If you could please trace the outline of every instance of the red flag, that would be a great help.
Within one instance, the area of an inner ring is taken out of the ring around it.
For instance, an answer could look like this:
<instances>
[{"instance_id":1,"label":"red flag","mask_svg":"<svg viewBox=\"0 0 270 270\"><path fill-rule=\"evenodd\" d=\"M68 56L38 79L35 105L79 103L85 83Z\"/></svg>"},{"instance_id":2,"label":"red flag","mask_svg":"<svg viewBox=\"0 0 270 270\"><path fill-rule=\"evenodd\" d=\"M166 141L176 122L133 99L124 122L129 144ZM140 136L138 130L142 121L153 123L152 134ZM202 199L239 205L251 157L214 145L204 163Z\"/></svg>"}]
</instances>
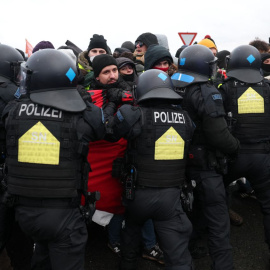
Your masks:
<instances>
[{"instance_id":1,"label":"red flag","mask_svg":"<svg viewBox=\"0 0 270 270\"><path fill-rule=\"evenodd\" d=\"M33 46L29 43L27 39L26 40L26 47L25 51L27 54L29 58L32 54Z\"/></svg>"}]
</instances>

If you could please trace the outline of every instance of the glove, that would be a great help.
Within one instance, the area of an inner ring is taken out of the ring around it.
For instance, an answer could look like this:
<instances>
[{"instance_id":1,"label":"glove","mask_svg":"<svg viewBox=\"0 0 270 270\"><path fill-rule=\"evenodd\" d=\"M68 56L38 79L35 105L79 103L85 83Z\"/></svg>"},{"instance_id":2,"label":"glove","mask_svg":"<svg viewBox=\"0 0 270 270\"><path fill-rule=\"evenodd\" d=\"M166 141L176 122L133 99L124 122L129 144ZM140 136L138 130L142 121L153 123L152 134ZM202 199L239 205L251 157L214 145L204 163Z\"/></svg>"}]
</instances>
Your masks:
<instances>
[{"instance_id":1,"label":"glove","mask_svg":"<svg viewBox=\"0 0 270 270\"><path fill-rule=\"evenodd\" d=\"M82 85L78 85L77 87L77 91L78 91L82 98L85 102L87 101L91 103L92 103L92 101L91 94L87 91L86 91Z\"/></svg>"},{"instance_id":2,"label":"glove","mask_svg":"<svg viewBox=\"0 0 270 270\"><path fill-rule=\"evenodd\" d=\"M109 102L112 102L116 104L116 105L125 104L133 104L133 99L132 92L128 90L124 90L116 88L112 88L108 90L107 94L107 98Z\"/></svg>"},{"instance_id":3,"label":"glove","mask_svg":"<svg viewBox=\"0 0 270 270\"><path fill-rule=\"evenodd\" d=\"M122 99L122 90L118 88L110 88L109 90L108 88L107 94L107 98L109 102L112 102L116 104L117 105L119 105L121 103Z\"/></svg>"},{"instance_id":4,"label":"glove","mask_svg":"<svg viewBox=\"0 0 270 270\"><path fill-rule=\"evenodd\" d=\"M131 91L127 90L123 90L122 93L122 104L133 104L133 96Z\"/></svg>"}]
</instances>

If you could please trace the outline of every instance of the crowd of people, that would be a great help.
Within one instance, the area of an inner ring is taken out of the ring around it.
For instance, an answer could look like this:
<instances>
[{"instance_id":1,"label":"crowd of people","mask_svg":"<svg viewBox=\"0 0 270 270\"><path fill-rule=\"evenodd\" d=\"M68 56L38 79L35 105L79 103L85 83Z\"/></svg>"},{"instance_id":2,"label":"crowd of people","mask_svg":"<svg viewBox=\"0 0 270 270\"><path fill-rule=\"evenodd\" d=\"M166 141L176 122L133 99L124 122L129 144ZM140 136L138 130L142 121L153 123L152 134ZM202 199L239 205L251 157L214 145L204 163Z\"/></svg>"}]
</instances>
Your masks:
<instances>
[{"instance_id":1,"label":"crowd of people","mask_svg":"<svg viewBox=\"0 0 270 270\"><path fill-rule=\"evenodd\" d=\"M231 182L236 182L243 196L255 198L261 205L266 243L270 246L270 129L268 124L270 117L270 44L258 39L237 47L230 52L226 50L219 51L215 41L208 35L202 40L189 46L183 44L174 55L170 52L166 36L147 32L140 35L134 42L126 41L112 52L103 35L95 34L91 37L87 49L83 51L70 41L57 49L50 41L39 41L28 58L21 50L0 43L0 138L1 156L0 223L0 253L7 252L14 270L53 269L84 270L85 249L91 222L106 227L108 246L119 261L119 269L128 270L137 269L138 257L158 262L168 270L189 270L194 268L193 260L210 254L213 270L234 270L232 248L230 242L230 224L239 226L244 222L242 217L231 208L229 192ZM208 247L201 247L198 243L203 234L207 234Z\"/></svg>"}]
</instances>

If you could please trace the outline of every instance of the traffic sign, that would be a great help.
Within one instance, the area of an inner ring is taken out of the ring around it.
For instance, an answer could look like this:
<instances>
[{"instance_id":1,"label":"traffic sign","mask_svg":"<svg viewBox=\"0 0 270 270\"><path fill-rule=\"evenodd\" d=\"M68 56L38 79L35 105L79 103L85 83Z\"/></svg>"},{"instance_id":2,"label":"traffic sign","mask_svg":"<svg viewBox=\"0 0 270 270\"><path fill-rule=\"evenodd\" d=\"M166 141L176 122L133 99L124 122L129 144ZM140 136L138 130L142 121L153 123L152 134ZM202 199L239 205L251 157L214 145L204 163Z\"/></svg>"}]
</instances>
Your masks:
<instances>
[{"instance_id":1,"label":"traffic sign","mask_svg":"<svg viewBox=\"0 0 270 270\"><path fill-rule=\"evenodd\" d=\"M181 39L185 46L186 45L191 45L195 38L197 34L197 33L181 32L178 33Z\"/></svg>"}]
</instances>

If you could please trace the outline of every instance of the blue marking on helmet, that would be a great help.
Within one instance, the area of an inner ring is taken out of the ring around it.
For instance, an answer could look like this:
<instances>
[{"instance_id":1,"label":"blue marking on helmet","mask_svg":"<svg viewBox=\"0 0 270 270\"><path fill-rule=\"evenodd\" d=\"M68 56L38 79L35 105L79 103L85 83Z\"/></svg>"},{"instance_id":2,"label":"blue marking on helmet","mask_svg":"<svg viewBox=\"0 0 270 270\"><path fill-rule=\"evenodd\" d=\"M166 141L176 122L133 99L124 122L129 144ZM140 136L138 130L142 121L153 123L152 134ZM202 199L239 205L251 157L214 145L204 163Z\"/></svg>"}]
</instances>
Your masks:
<instances>
[{"instance_id":1,"label":"blue marking on helmet","mask_svg":"<svg viewBox=\"0 0 270 270\"><path fill-rule=\"evenodd\" d=\"M251 54L248 58L247 56L247 60L248 60L250 64L255 60L255 57Z\"/></svg>"},{"instance_id":2,"label":"blue marking on helmet","mask_svg":"<svg viewBox=\"0 0 270 270\"><path fill-rule=\"evenodd\" d=\"M171 77L172 80L176 80L181 81L188 83L190 83L194 81L194 77L192 76L181 73L174 73Z\"/></svg>"},{"instance_id":3,"label":"blue marking on helmet","mask_svg":"<svg viewBox=\"0 0 270 270\"><path fill-rule=\"evenodd\" d=\"M165 74L161 73L157 76L160 78L164 81L168 78L167 77Z\"/></svg>"},{"instance_id":4,"label":"blue marking on helmet","mask_svg":"<svg viewBox=\"0 0 270 270\"><path fill-rule=\"evenodd\" d=\"M180 65L181 66L185 65L185 62L186 58L180 58L179 66Z\"/></svg>"},{"instance_id":5,"label":"blue marking on helmet","mask_svg":"<svg viewBox=\"0 0 270 270\"><path fill-rule=\"evenodd\" d=\"M72 82L76 75L76 74L72 68L69 68L69 69L66 74L67 78L68 77L71 82Z\"/></svg>"}]
</instances>

